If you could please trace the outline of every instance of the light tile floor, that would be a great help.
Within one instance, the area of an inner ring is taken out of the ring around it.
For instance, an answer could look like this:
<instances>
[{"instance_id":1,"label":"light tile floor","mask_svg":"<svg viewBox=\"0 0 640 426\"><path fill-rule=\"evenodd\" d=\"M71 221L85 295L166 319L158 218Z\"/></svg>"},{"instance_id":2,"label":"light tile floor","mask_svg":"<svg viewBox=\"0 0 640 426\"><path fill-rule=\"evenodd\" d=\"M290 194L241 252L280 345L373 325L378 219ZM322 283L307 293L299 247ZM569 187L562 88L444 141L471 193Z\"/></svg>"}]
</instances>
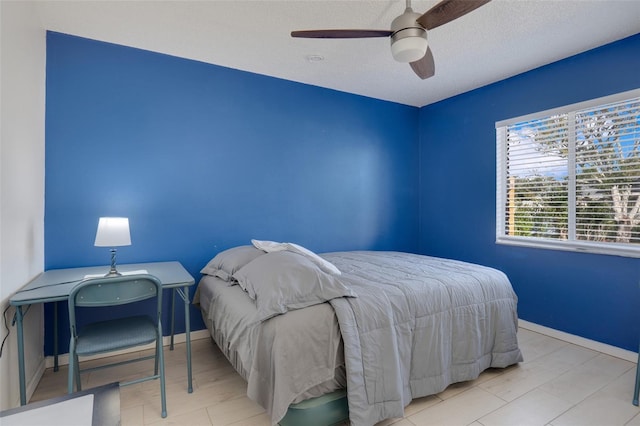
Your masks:
<instances>
[{"instance_id":1,"label":"light tile floor","mask_svg":"<svg viewBox=\"0 0 640 426\"><path fill-rule=\"evenodd\" d=\"M405 418L382 421L378 426L470 425L475 426L523 425L558 426L640 426L640 409L631 404L636 368L636 364L520 328L518 338L525 362L505 369L490 369L475 380L452 385L439 394L414 400L405 410ZM246 384L209 338L192 342L192 352L194 392L189 395L186 390L185 344L176 345L174 352L165 347L168 418L160 418L160 401L158 382L152 381L121 388L121 417L123 426L151 424L269 426L270 422L264 410L246 397ZM153 360L85 373L82 379L84 388L136 377L142 371L153 368ZM46 371L31 400L35 401L65 394L67 368L62 366L59 372ZM122 359L146 356L148 350L118 357ZM97 364L104 361L90 361L82 365Z\"/></svg>"}]
</instances>

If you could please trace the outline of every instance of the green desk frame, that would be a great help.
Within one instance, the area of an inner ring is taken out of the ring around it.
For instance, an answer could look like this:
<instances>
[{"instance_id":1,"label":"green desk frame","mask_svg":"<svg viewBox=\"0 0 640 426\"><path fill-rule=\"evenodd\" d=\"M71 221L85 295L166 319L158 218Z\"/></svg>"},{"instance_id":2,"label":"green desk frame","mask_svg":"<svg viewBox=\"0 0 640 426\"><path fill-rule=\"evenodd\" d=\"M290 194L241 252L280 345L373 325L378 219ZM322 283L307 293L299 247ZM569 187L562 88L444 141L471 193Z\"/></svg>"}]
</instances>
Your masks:
<instances>
[{"instance_id":1,"label":"green desk frame","mask_svg":"<svg viewBox=\"0 0 640 426\"><path fill-rule=\"evenodd\" d=\"M31 304L49 303L54 301L54 371L58 370L58 320L57 302L66 301L71 290L78 282L88 276L103 275L109 271L109 266L88 267L50 270L44 272L30 282L10 298L10 305L14 306L16 310L14 320L17 330L20 394L20 405L26 405L26 397L23 325L23 319ZM194 279L179 262L157 262L153 263L126 264L118 265L118 270L123 273L146 270L148 274L156 276L163 283L163 289L172 289L171 335L170 350L174 350L175 295L178 294L184 302L188 384L188 392L193 393L192 380L189 301L189 287L195 283Z\"/></svg>"}]
</instances>

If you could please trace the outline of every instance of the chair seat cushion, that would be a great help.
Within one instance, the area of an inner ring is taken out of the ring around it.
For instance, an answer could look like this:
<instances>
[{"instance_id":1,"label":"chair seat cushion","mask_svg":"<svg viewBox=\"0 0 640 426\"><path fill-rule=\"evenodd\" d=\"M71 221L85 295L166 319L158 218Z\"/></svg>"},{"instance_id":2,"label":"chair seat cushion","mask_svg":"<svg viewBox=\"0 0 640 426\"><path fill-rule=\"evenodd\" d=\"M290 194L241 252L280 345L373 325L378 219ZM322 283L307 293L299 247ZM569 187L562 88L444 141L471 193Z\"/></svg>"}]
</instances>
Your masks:
<instances>
[{"instance_id":1,"label":"chair seat cushion","mask_svg":"<svg viewBox=\"0 0 640 426\"><path fill-rule=\"evenodd\" d=\"M117 350L147 344L155 341L156 337L156 326L153 320L147 316L136 316L112 320L93 323L83 327L78 335L76 347L76 351L79 356L88 355Z\"/></svg>"}]
</instances>

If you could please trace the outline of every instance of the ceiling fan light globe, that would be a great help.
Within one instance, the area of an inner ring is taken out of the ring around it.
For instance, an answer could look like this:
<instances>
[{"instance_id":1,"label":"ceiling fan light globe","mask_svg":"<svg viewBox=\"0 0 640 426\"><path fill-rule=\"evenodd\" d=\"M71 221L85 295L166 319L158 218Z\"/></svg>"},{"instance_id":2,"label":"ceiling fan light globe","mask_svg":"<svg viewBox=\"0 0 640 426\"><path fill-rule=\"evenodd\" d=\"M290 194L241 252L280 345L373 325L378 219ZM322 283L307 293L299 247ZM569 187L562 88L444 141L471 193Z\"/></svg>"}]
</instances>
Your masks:
<instances>
[{"instance_id":1,"label":"ceiling fan light globe","mask_svg":"<svg viewBox=\"0 0 640 426\"><path fill-rule=\"evenodd\" d=\"M426 53L428 43L425 37L417 36L411 36L391 41L391 47L392 55L396 61L406 63L414 62L422 58Z\"/></svg>"}]
</instances>

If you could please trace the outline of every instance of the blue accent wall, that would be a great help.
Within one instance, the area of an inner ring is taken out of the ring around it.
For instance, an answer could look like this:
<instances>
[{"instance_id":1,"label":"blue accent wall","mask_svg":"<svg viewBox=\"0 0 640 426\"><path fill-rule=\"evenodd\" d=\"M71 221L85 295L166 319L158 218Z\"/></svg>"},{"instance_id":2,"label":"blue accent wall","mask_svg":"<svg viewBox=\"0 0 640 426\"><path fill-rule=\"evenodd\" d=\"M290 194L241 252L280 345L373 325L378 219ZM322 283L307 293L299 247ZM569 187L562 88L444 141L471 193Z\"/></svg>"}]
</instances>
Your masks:
<instances>
[{"instance_id":1,"label":"blue accent wall","mask_svg":"<svg viewBox=\"0 0 640 426\"><path fill-rule=\"evenodd\" d=\"M93 246L99 216L125 216L130 218L132 246L118 248L119 263L179 260L198 281L200 269L219 251L236 245L249 244L251 238L296 242L316 252L358 249L388 249L416 252L418 248L418 108L411 107L107 43L51 32L47 33L47 59L45 197L45 269L108 264L109 249ZM47 306L47 355L52 353L52 308ZM184 312L178 303L177 332L184 332ZM203 328L198 311L191 311L193 329ZM66 352L68 335L60 335L61 352ZM65 327L66 309L60 313L61 329ZM166 334L170 322L164 318Z\"/></svg>"},{"instance_id":2,"label":"blue accent wall","mask_svg":"<svg viewBox=\"0 0 640 426\"><path fill-rule=\"evenodd\" d=\"M625 39L443 101L420 109L420 252L427 254L475 262L499 268L508 275L519 298L519 317L538 324L637 352L640 332L640 259L507 246L495 244L496 208L495 203L496 179L495 175L496 157L495 122L506 119L616 93L640 88L640 34Z\"/></svg>"}]
</instances>

